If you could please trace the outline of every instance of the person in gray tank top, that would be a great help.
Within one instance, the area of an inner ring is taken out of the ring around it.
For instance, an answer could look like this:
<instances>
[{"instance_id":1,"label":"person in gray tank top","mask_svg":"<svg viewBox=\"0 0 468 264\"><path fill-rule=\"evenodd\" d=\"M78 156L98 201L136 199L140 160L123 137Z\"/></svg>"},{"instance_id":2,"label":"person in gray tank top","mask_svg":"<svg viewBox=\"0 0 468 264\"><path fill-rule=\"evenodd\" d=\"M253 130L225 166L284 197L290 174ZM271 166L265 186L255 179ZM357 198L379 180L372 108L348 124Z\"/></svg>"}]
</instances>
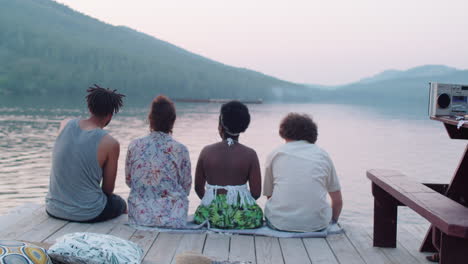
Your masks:
<instances>
[{"instance_id":1,"label":"person in gray tank top","mask_svg":"<svg viewBox=\"0 0 468 264\"><path fill-rule=\"evenodd\" d=\"M87 90L88 94L86 98L90 115L88 119L63 120L53 150L49 189L46 199L46 212L52 217L65 220L79 222L99 222L114 218L126 212L127 206L125 202L120 196L113 194L117 170L117 165L120 149L119 142L102 129L109 124L114 114L118 113L123 104L122 99L125 96L114 91L96 86Z\"/></svg>"}]
</instances>

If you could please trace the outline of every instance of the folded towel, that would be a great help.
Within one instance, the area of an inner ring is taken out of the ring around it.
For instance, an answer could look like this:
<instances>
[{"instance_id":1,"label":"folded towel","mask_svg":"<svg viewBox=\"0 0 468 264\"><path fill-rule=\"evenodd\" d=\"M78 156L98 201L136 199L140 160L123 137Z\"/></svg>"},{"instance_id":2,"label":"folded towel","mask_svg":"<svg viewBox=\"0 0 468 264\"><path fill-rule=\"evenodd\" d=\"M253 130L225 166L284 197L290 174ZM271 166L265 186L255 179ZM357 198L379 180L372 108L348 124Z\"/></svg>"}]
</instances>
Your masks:
<instances>
[{"instance_id":1,"label":"folded towel","mask_svg":"<svg viewBox=\"0 0 468 264\"><path fill-rule=\"evenodd\" d=\"M253 229L221 229L211 228L207 221L201 224L196 224L190 220L184 228L175 229L171 228L150 227L134 225L129 225L136 229L143 230L151 230L160 232L181 233L198 233L211 232L229 234L234 234L253 235L274 237L283 238L313 238L315 237L322 238L326 237L331 234L338 234L344 232L343 228L337 223L333 223L323 230L314 232L291 232L274 230L269 227L265 225L259 228Z\"/></svg>"}]
</instances>

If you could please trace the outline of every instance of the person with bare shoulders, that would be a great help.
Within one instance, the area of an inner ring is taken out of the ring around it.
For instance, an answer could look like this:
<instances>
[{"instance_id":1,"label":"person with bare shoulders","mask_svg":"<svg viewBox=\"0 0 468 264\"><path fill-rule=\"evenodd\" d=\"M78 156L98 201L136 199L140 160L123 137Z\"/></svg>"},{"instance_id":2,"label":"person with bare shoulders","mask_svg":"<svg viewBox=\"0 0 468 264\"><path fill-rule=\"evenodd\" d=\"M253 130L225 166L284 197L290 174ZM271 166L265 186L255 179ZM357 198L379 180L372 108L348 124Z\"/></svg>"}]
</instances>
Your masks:
<instances>
[{"instance_id":1,"label":"person with bare shoulders","mask_svg":"<svg viewBox=\"0 0 468 264\"><path fill-rule=\"evenodd\" d=\"M126 203L120 196L113 194L115 184L120 147L119 142L102 129L109 124L114 114L118 113L123 104L121 99L125 96L114 91L96 86L87 90L88 94L86 98L90 115L89 119L75 119L63 122L53 149L52 164L48 194L46 198L46 211L51 217L70 221L90 223L104 221L114 218L126 212Z\"/></svg>"},{"instance_id":2,"label":"person with bare shoulders","mask_svg":"<svg viewBox=\"0 0 468 264\"><path fill-rule=\"evenodd\" d=\"M239 134L246 130L250 122L250 116L247 106L237 101L232 101L222 105L219 120L218 130L222 141L205 147L201 152L197 163L195 175L195 190L202 203L197 209L194 218L195 222L199 224L209 221L211 227L226 229L248 229L260 227L263 223L263 213L261 209L256 203L261 194L261 176L258 158L255 151L239 142Z\"/></svg>"},{"instance_id":3,"label":"person with bare shoulders","mask_svg":"<svg viewBox=\"0 0 468 264\"><path fill-rule=\"evenodd\" d=\"M337 222L343 205L340 184L332 161L328 154L315 144L317 139L317 126L307 114L290 113L281 121L279 132L285 143L272 152L267 159L264 177L264 194L268 199L265 206L265 216L268 226L276 230L299 232L310 232L322 230L327 227L330 223ZM327 194L331 199L331 206L327 201Z\"/></svg>"}]
</instances>

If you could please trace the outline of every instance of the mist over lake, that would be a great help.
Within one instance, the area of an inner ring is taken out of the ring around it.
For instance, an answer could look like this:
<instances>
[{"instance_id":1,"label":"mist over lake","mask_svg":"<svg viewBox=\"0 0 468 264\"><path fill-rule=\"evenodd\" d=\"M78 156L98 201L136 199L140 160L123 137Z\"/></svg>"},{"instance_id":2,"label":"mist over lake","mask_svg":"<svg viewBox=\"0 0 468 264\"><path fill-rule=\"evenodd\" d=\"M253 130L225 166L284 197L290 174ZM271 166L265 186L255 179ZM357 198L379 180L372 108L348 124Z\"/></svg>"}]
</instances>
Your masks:
<instances>
[{"instance_id":1,"label":"mist over lake","mask_svg":"<svg viewBox=\"0 0 468 264\"><path fill-rule=\"evenodd\" d=\"M334 163L342 185L344 200L343 218L352 221L370 222L372 218L373 201L369 181L365 176L366 169L377 168L397 169L422 182L449 182L455 170L466 144L462 141L450 140L441 123L429 120L425 113L425 109L417 109L410 112L402 111L397 108L379 108L354 105L326 104L269 103L257 105L249 105L253 121L247 131L240 138L240 142L249 146L256 150L262 166L268 153L283 142L277 133L280 119L288 112L298 112L311 114L318 125L319 133L317 144L329 153ZM87 117L87 112L82 98L76 98L75 104L66 104L59 102L43 102L26 99L19 101L0 99L0 214L11 208L27 202L43 203L48 186L52 148L57 134L60 120L67 118ZM200 151L206 145L219 141L217 126L220 104L207 104L177 103L177 117L173 137L187 146L190 152L193 172ZM115 117L107 128L111 135L120 141L121 149L116 187L116 193L127 197L129 190L124 181L124 165L127 148L130 141L149 133L147 118L149 101L136 104L129 104ZM402 208L403 214L402 221L421 221L420 217ZM190 212L193 213L200 201L192 190L190 197ZM265 198L261 197L259 203L263 206Z\"/></svg>"}]
</instances>

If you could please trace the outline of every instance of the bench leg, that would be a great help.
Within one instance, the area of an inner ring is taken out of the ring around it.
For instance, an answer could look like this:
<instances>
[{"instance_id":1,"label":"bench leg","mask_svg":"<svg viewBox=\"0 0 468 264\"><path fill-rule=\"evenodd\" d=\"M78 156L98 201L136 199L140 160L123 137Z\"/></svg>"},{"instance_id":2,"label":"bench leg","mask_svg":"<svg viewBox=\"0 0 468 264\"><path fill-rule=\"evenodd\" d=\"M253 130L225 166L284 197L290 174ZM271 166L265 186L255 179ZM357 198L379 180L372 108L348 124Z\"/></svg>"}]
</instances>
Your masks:
<instances>
[{"instance_id":1,"label":"bench leg","mask_svg":"<svg viewBox=\"0 0 468 264\"><path fill-rule=\"evenodd\" d=\"M374 196L374 230L373 247L388 247L395 248L397 239L397 211L398 201L391 196L377 185L373 183L372 186L372 192Z\"/></svg>"},{"instance_id":2,"label":"bench leg","mask_svg":"<svg viewBox=\"0 0 468 264\"><path fill-rule=\"evenodd\" d=\"M468 250L468 240L466 239L451 236L441 233L440 257L440 264L464 264L468 263L468 254L466 253Z\"/></svg>"},{"instance_id":3,"label":"bench leg","mask_svg":"<svg viewBox=\"0 0 468 264\"><path fill-rule=\"evenodd\" d=\"M438 252L437 247L438 249L440 243L436 241L441 240L439 239L437 240L437 235L441 236L440 235L440 232L435 232L435 228L431 225L427 232L422 244L421 245L419 250L421 251L419 252L431 252L433 253Z\"/></svg>"}]
</instances>

